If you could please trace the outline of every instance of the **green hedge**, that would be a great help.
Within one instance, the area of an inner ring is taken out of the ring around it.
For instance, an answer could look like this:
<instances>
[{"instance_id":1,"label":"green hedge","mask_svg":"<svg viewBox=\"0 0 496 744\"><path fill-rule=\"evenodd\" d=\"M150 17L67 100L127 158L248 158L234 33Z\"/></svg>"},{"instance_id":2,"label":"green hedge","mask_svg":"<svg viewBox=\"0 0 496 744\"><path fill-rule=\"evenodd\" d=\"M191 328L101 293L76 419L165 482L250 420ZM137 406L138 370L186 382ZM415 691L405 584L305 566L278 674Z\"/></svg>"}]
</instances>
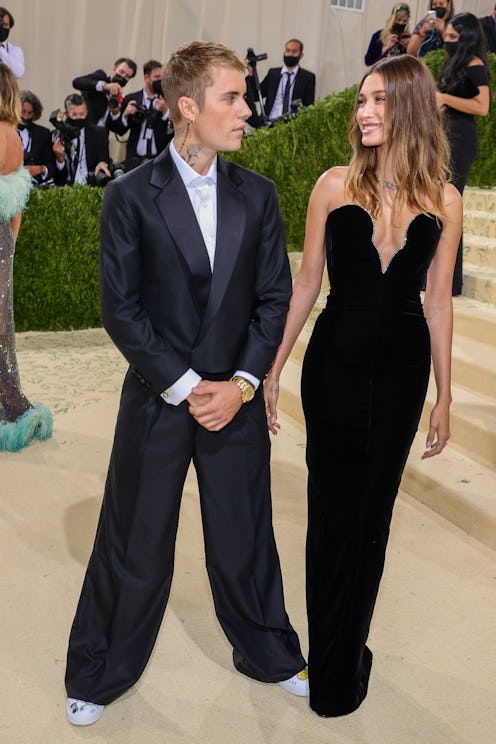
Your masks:
<instances>
[{"instance_id":1,"label":"green hedge","mask_svg":"<svg viewBox=\"0 0 496 744\"><path fill-rule=\"evenodd\" d=\"M17 330L63 330L100 326L98 295L99 220L103 189L76 186L47 190L33 190L23 220L16 250L15 267L15 313ZM325 169L337 164L346 164L351 156L347 132L357 86L329 96L288 123L261 130L246 138L240 151L227 155L230 159L274 179L278 192L286 231L289 250L302 250L306 209L310 192L317 178ZM496 110L493 104L487 117L477 119L480 139L480 154L472 169L468 180L469 186L496 187ZM427 56L426 60L436 78L444 58L444 51L436 51ZM496 55L489 54L492 96L496 93Z\"/></svg>"},{"instance_id":2,"label":"green hedge","mask_svg":"<svg viewBox=\"0 0 496 744\"><path fill-rule=\"evenodd\" d=\"M103 193L103 189L75 186L47 190L33 189L22 222L16 249L14 269L14 295L16 330L67 330L101 326L99 310L98 289L99 222Z\"/></svg>"}]
</instances>

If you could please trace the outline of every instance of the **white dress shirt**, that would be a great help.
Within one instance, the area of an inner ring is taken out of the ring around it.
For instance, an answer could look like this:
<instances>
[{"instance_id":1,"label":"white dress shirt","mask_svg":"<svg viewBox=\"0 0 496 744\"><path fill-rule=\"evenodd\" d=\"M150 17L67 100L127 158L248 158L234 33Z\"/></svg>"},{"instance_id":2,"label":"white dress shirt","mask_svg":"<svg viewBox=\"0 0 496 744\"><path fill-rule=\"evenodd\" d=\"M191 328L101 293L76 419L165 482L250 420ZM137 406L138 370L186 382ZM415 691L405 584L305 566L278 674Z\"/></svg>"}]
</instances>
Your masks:
<instances>
[{"instance_id":1,"label":"white dress shirt","mask_svg":"<svg viewBox=\"0 0 496 744\"><path fill-rule=\"evenodd\" d=\"M77 151L78 157L78 161L76 171L74 178L74 183L85 185L87 184L88 166L87 168L85 141L85 128L83 128L80 133L79 139L76 138L72 140L71 145L70 160L66 153L64 162L62 164L56 159L56 166L58 170L63 170L66 165L70 174L71 172L71 167L74 162Z\"/></svg>"},{"instance_id":2,"label":"white dress shirt","mask_svg":"<svg viewBox=\"0 0 496 744\"><path fill-rule=\"evenodd\" d=\"M183 160L177 152L172 140L170 144L170 153L189 196L203 236L209 259L211 270L214 271L217 219L217 157L214 158L206 175L201 176ZM162 393L163 399L168 403L177 406L188 397L194 387L200 382L202 378L191 368L170 387ZM244 371L238 370L234 373L243 377L250 381L256 390L260 383L259 379Z\"/></svg>"},{"instance_id":3,"label":"white dress shirt","mask_svg":"<svg viewBox=\"0 0 496 744\"><path fill-rule=\"evenodd\" d=\"M292 74L291 75L289 101L289 106L291 106L292 97L296 75L299 69L299 65L296 66L290 69L283 65L281 69L279 87L271 110L269 114L269 119L272 120L281 117L283 113L283 99L287 80L286 73Z\"/></svg>"},{"instance_id":4,"label":"white dress shirt","mask_svg":"<svg viewBox=\"0 0 496 744\"><path fill-rule=\"evenodd\" d=\"M21 78L25 71L24 55L21 47L16 46L6 41L0 44L0 60L10 67L16 78Z\"/></svg>"}]
</instances>

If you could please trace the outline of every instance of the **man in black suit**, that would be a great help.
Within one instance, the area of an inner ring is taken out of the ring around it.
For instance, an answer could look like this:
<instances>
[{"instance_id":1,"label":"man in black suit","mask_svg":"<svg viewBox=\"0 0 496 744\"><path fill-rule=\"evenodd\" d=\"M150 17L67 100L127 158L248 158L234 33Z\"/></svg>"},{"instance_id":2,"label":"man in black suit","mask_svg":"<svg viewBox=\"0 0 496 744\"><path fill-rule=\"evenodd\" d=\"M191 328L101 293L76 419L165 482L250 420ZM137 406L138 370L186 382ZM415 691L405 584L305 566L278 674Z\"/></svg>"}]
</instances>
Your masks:
<instances>
[{"instance_id":1,"label":"man in black suit","mask_svg":"<svg viewBox=\"0 0 496 744\"><path fill-rule=\"evenodd\" d=\"M60 130L53 144L53 150L56 162L54 177L55 182L58 186L80 184L85 186L89 172L102 173L110 178L110 172L108 166L110 159L108 144L108 135L106 129L88 123L87 116L87 107L83 98L78 94L70 94L65 100L65 123L66 131Z\"/></svg>"},{"instance_id":2,"label":"man in black suit","mask_svg":"<svg viewBox=\"0 0 496 744\"><path fill-rule=\"evenodd\" d=\"M101 516L69 642L66 676L68 721L79 726L95 722L110 702L136 683L149 659L168 599L173 570L175 540L183 485L191 460L198 476L208 571L217 617L232 646L235 667L247 676L266 682L278 682L285 690L301 695L308 694L308 682L298 640L285 612L279 561L272 528L269 465L270 447L262 385L281 339L292 286L281 218L273 182L217 156L217 151L238 151L249 109L245 102L244 64L232 50L212 42L191 42L174 53L164 69L162 84L175 126L175 139L159 156L108 185L103 204L101 238L101 305L103 325L130 364L124 383Z\"/></svg>"},{"instance_id":3,"label":"man in black suit","mask_svg":"<svg viewBox=\"0 0 496 744\"><path fill-rule=\"evenodd\" d=\"M129 135L126 147L125 171L130 170L146 160L156 156L164 149L173 136L172 132L169 128L169 111L161 90L162 63L152 59L144 64L143 68L144 80L144 89L126 95L121 107L121 115L114 125L112 130L119 135L123 135L129 130Z\"/></svg>"},{"instance_id":4,"label":"man in black suit","mask_svg":"<svg viewBox=\"0 0 496 744\"><path fill-rule=\"evenodd\" d=\"M303 42L297 39L291 39L286 42L283 55L284 66L270 69L260 85L261 93L264 99L265 121L262 112L257 111L258 94L253 78L253 69L248 65L249 74L246 79L247 87L247 101L253 115L247 120L250 125L256 128L267 122L276 120L291 112L291 105L297 101L306 107L314 103L315 99L315 74L299 66L304 55L303 50Z\"/></svg>"},{"instance_id":5,"label":"man in black suit","mask_svg":"<svg viewBox=\"0 0 496 744\"><path fill-rule=\"evenodd\" d=\"M32 178L39 184L46 183L53 179L55 168L55 162L50 131L46 127L33 123L41 117L43 108L40 100L32 91L22 90L21 95L22 108L21 113L21 121L17 127L24 151L24 163Z\"/></svg>"},{"instance_id":6,"label":"man in black suit","mask_svg":"<svg viewBox=\"0 0 496 744\"><path fill-rule=\"evenodd\" d=\"M92 73L77 77L72 82L73 87L83 93L88 110L88 117L89 123L105 126L113 132L113 122L118 118L123 98L122 89L130 79L136 75L137 69L136 63L129 58L121 57L115 61L109 76L104 70L99 69Z\"/></svg>"},{"instance_id":7,"label":"man in black suit","mask_svg":"<svg viewBox=\"0 0 496 744\"><path fill-rule=\"evenodd\" d=\"M486 39L487 50L491 52L496 53L496 3L495 3L492 14L488 16L483 17L479 19L481 25Z\"/></svg>"}]
</instances>

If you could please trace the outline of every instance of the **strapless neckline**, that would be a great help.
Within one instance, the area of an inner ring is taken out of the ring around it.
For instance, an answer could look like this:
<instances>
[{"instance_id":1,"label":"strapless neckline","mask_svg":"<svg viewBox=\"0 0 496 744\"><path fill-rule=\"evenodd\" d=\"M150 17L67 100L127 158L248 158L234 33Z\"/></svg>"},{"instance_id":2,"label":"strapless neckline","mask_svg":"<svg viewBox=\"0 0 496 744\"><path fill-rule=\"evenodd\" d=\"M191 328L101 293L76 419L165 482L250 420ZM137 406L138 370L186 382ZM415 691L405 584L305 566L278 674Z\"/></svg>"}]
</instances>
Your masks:
<instances>
[{"instance_id":1,"label":"strapless neckline","mask_svg":"<svg viewBox=\"0 0 496 744\"><path fill-rule=\"evenodd\" d=\"M424 216L430 219L433 217L421 212L415 214L407 223L403 231L403 239L401 244L392 254L387 263L384 263L383 258L383 254L380 249L375 240L376 224L373 216L367 208L357 203L352 202L343 204L335 208L328 213L327 220L334 213L342 209L350 208L354 207L366 213L371 221L372 231L371 241L379 259L380 266L382 275L385 275L394 258L398 255L405 246L408 238L408 233L410 228L419 217Z\"/></svg>"}]
</instances>

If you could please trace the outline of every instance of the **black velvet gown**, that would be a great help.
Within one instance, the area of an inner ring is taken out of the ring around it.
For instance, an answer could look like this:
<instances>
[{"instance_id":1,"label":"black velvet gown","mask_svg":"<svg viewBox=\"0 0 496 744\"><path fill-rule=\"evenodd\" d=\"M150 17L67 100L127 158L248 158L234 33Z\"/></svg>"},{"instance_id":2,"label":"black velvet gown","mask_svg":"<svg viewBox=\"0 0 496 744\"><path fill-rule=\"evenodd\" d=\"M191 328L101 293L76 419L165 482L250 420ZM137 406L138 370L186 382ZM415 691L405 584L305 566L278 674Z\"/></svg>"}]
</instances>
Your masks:
<instances>
[{"instance_id":1,"label":"black velvet gown","mask_svg":"<svg viewBox=\"0 0 496 744\"><path fill-rule=\"evenodd\" d=\"M366 643L383 567L393 505L424 402L430 370L430 340L418 292L436 249L442 228L432 216L417 214L405 230L404 242L386 267L374 242L374 223L369 213L359 205L349 203L330 212L326 227L327 264L331 288L325 310L319 316L307 349L302 372L302 397L307 429L308 501L307 569L307 606L309 626L310 705L319 715L338 716L354 711L366 696L373 655Z\"/></svg>"}]
</instances>

